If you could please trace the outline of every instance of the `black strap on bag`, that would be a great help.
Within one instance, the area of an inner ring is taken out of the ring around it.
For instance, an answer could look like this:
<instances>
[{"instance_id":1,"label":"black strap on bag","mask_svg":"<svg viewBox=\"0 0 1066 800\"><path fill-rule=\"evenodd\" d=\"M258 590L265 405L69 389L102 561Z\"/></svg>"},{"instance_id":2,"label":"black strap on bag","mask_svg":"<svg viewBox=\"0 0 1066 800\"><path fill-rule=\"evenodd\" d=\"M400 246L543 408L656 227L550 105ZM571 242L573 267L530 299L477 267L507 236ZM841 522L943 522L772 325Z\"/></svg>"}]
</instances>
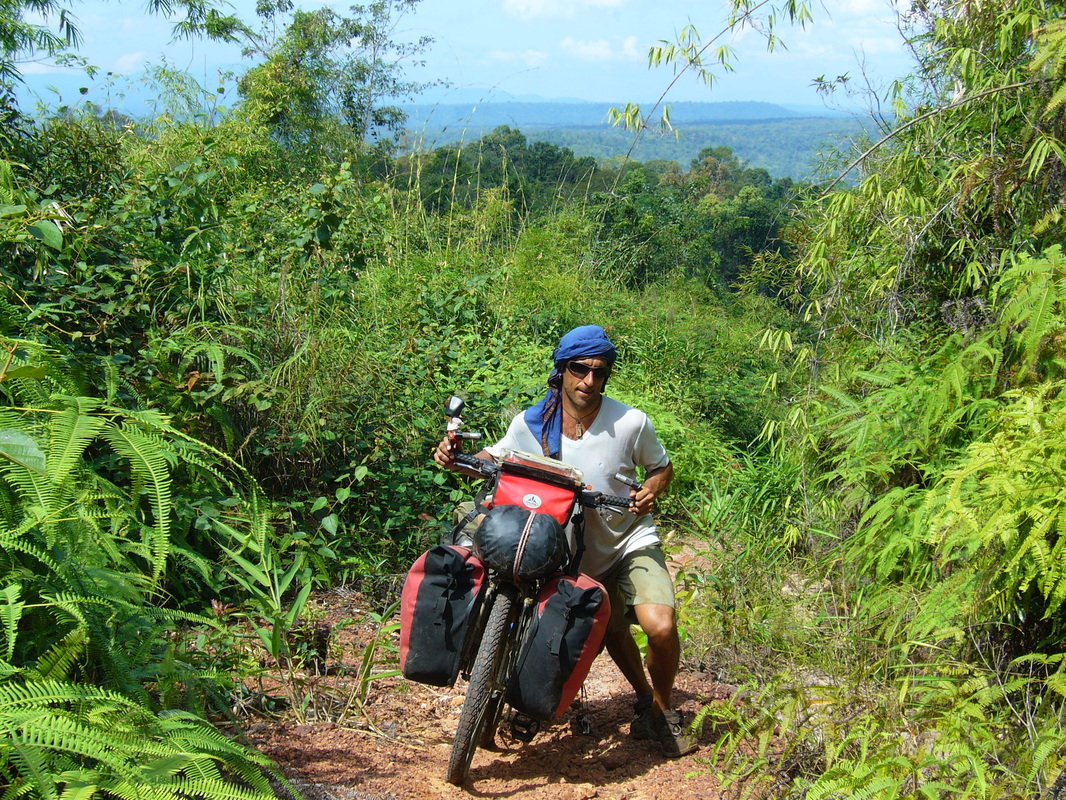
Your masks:
<instances>
[{"instance_id":1,"label":"black strap on bag","mask_svg":"<svg viewBox=\"0 0 1066 800\"><path fill-rule=\"evenodd\" d=\"M583 507L578 502L576 511L571 519L572 529L574 536L575 548L566 573L571 576L577 576L580 570L580 563L586 548L584 536L584 514Z\"/></svg>"},{"instance_id":2,"label":"black strap on bag","mask_svg":"<svg viewBox=\"0 0 1066 800\"><path fill-rule=\"evenodd\" d=\"M447 537L442 543L447 544L458 544L457 538L469 523L476 519L478 515L486 513L488 509L484 505L484 501L490 495L490 490L487 486L482 488L474 498L473 503L473 508L462 517L455 525Z\"/></svg>"},{"instance_id":3,"label":"black strap on bag","mask_svg":"<svg viewBox=\"0 0 1066 800\"><path fill-rule=\"evenodd\" d=\"M456 538L468 524L474 520L481 511L476 501L474 507L455 524L446 542L453 544L456 542Z\"/></svg>"}]
</instances>

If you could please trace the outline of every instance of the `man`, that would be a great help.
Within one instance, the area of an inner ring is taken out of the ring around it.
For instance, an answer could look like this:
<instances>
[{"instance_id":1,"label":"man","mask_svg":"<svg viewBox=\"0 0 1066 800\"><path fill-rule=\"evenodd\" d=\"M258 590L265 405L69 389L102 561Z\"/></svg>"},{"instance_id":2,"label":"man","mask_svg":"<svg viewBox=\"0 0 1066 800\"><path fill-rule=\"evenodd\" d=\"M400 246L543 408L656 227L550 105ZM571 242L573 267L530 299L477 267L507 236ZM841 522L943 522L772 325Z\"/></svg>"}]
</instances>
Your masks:
<instances>
[{"instance_id":1,"label":"man","mask_svg":"<svg viewBox=\"0 0 1066 800\"><path fill-rule=\"evenodd\" d=\"M671 705L672 692L679 665L680 645L676 623L673 587L651 512L657 497L667 490L673 474L671 462L646 414L603 395L618 353L601 326L578 326L563 336L553 354L554 367L548 380L548 393L542 401L513 419L503 439L478 454L483 459L498 460L503 448L542 454L580 468L592 489L633 498L629 514L604 516L586 514L584 554L580 570L603 582L612 596L612 615L606 638L607 650L637 694L630 734L637 739L656 739L667 757L679 757L696 750L695 738L685 732L680 715ZM456 463L451 443L445 437L433 455L441 466L470 474ZM642 489L633 491L614 478L615 472L634 478L638 466L646 469ZM629 624L638 623L647 637L647 674Z\"/></svg>"}]
</instances>

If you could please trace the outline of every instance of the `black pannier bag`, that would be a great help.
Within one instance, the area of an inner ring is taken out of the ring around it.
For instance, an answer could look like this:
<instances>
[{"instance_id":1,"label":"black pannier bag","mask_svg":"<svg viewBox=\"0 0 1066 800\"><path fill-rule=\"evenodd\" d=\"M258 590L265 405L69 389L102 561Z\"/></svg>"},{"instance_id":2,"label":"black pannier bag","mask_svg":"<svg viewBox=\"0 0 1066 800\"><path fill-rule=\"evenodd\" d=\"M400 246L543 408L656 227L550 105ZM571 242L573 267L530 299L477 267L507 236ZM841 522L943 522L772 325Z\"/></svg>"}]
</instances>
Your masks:
<instances>
[{"instance_id":1,"label":"black pannier bag","mask_svg":"<svg viewBox=\"0 0 1066 800\"><path fill-rule=\"evenodd\" d=\"M609 597L603 585L586 575L560 575L547 582L538 595L533 624L520 656L517 672L508 688L506 700L516 710L537 720L552 721L561 716L575 698L601 648L611 614Z\"/></svg>"},{"instance_id":2,"label":"black pannier bag","mask_svg":"<svg viewBox=\"0 0 1066 800\"><path fill-rule=\"evenodd\" d=\"M400 663L403 675L413 681L438 686L451 686L457 678L471 621L475 616L482 600L485 577L484 567L468 548L449 545L439 545L430 549L416 560L406 576L401 596Z\"/></svg>"},{"instance_id":3,"label":"black pannier bag","mask_svg":"<svg viewBox=\"0 0 1066 800\"><path fill-rule=\"evenodd\" d=\"M566 558L566 544L563 528L554 517L514 505L497 505L488 511L474 534L474 551L487 567L508 577L516 583L543 578L557 571Z\"/></svg>"}]
</instances>

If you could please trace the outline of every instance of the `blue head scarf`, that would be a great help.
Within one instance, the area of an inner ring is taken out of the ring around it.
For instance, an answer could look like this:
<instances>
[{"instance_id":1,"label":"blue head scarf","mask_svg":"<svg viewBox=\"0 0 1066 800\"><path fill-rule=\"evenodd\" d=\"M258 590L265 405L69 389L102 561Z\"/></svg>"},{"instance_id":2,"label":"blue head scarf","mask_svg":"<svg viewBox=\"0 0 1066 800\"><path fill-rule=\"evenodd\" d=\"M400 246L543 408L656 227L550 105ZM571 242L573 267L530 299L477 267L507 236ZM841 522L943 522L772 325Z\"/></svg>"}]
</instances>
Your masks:
<instances>
[{"instance_id":1,"label":"blue head scarf","mask_svg":"<svg viewBox=\"0 0 1066 800\"><path fill-rule=\"evenodd\" d=\"M548 393L541 401L525 412L524 419L530 430L540 443L545 456L556 459L560 459L562 432L562 401L561 390L563 378L562 371L569 360L602 356L612 367L617 357L617 351L601 326L593 325L576 327L564 335L552 355L554 367L548 379Z\"/></svg>"}]
</instances>

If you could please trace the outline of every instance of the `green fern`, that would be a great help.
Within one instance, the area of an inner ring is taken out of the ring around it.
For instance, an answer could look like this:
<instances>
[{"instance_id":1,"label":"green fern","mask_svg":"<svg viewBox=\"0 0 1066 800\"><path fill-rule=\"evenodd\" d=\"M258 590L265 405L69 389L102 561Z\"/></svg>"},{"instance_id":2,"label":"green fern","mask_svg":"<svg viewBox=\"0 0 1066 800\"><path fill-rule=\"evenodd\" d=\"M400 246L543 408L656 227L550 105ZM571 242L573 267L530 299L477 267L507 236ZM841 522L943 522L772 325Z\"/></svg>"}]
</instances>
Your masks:
<instances>
[{"instance_id":1,"label":"green fern","mask_svg":"<svg viewBox=\"0 0 1066 800\"><path fill-rule=\"evenodd\" d=\"M272 780L288 785L265 757L231 741L203 721L181 711L150 715L141 705L111 691L62 682L40 681L29 684L0 683L0 752L10 755L6 762L0 758L0 776L6 776L7 797L50 798L84 796L186 800L189 796L220 800L273 800L277 796L270 785ZM10 771L13 766L29 780L16 780Z\"/></svg>"},{"instance_id":2,"label":"green fern","mask_svg":"<svg viewBox=\"0 0 1066 800\"><path fill-rule=\"evenodd\" d=\"M49 427L50 439L48 451L49 469L48 477L53 484L61 486L67 483L75 469L81 466L86 447L101 433L107 422L106 418L92 415L101 405L97 403L88 403L81 399L76 399L71 406L52 416Z\"/></svg>"},{"instance_id":3,"label":"green fern","mask_svg":"<svg viewBox=\"0 0 1066 800\"><path fill-rule=\"evenodd\" d=\"M171 519L170 467L168 463L168 449L160 436L129 425L111 425L102 430L102 437L112 445L116 453L127 458L131 468L132 488L134 495L145 493L150 499L152 514L151 535L149 541L145 543L150 552L151 576L153 580L158 580L164 572L169 551Z\"/></svg>"},{"instance_id":4,"label":"green fern","mask_svg":"<svg viewBox=\"0 0 1066 800\"><path fill-rule=\"evenodd\" d=\"M1052 358L1058 356L1054 340L1066 327L1066 260L1059 245L1048 248L1038 259L1021 254L1013 266L1006 272L997 288L996 295L1002 305L1001 325L1008 334L1014 332L1024 359L1022 365L1023 377L1033 368L1047 347L1052 348L1049 354Z\"/></svg>"},{"instance_id":5,"label":"green fern","mask_svg":"<svg viewBox=\"0 0 1066 800\"><path fill-rule=\"evenodd\" d=\"M76 385L46 347L18 345L19 365L31 366L37 358L50 364L46 370L8 372L0 387L0 429L19 433L16 456L0 458L0 700L0 797L124 797L135 798L274 798L266 774L279 778L266 759L231 742L201 720L158 707L160 701L178 702L193 686L210 684L209 671L175 665L174 648L182 645L174 633L181 625L215 626L213 617L156 607L150 599L164 587L171 561L174 507L173 481L178 468L221 496L241 495L247 477L226 456L172 429L166 416L154 410L129 411L65 391ZM253 558L270 555L269 517L261 493L252 488L227 534L236 545L254 541ZM195 553L186 553L216 582L220 567ZM44 456L36 460L24 457L32 443ZM72 675L82 676L86 683L71 683Z\"/></svg>"},{"instance_id":6,"label":"green fern","mask_svg":"<svg viewBox=\"0 0 1066 800\"><path fill-rule=\"evenodd\" d=\"M3 587L0 603L0 621L4 634L4 660L8 662L12 661L14 654L18 623L21 618L24 604L21 600L21 591L17 583Z\"/></svg>"},{"instance_id":7,"label":"green fern","mask_svg":"<svg viewBox=\"0 0 1066 800\"><path fill-rule=\"evenodd\" d=\"M1056 614L1066 600L1066 545L1063 541L1066 500L1059 488L1066 479L1066 428L1064 384L1052 383L1039 387L1036 392L1018 391L1004 395L1011 402L1002 409L999 428L989 441L971 445L966 460L945 476L941 485L946 501L941 512L931 522L947 530L939 547L943 561L971 558L977 545L985 551L997 582L997 606L1012 609L1018 596L1034 585L1044 599L1044 616Z\"/></svg>"},{"instance_id":8,"label":"green fern","mask_svg":"<svg viewBox=\"0 0 1066 800\"><path fill-rule=\"evenodd\" d=\"M32 671L43 680L60 680L70 675L76 664L83 658L90 639L88 626L81 625L72 629L65 635L53 642L48 650L39 657L32 667Z\"/></svg>"},{"instance_id":9,"label":"green fern","mask_svg":"<svg viewBox=\"0 0 1066 800\"><path fill-rule=\"evenodd\" d=\"M5 205L15 205L17 200L17 190L15 184L13 167L11 162L5 159L0 159L0 204Z\"/></svg>"},{"instance_id":10,"label":"green fern","mask_svg":"<svg viewBox=\"0 0 1066 800\"><path fill-rule=\"evenodd\" d=\"M1031 68L1033 72L1045 75L1058 86L1053 85L1053 93L1046 107L1048 113L1058 111L1066 101L1066 82L1063 82L1063 75L1066 68L1066 25L1060 20L1051 20L1041 26L1037 38L1039 47L1032 61Z\"/></svg>"}]
</instances>

